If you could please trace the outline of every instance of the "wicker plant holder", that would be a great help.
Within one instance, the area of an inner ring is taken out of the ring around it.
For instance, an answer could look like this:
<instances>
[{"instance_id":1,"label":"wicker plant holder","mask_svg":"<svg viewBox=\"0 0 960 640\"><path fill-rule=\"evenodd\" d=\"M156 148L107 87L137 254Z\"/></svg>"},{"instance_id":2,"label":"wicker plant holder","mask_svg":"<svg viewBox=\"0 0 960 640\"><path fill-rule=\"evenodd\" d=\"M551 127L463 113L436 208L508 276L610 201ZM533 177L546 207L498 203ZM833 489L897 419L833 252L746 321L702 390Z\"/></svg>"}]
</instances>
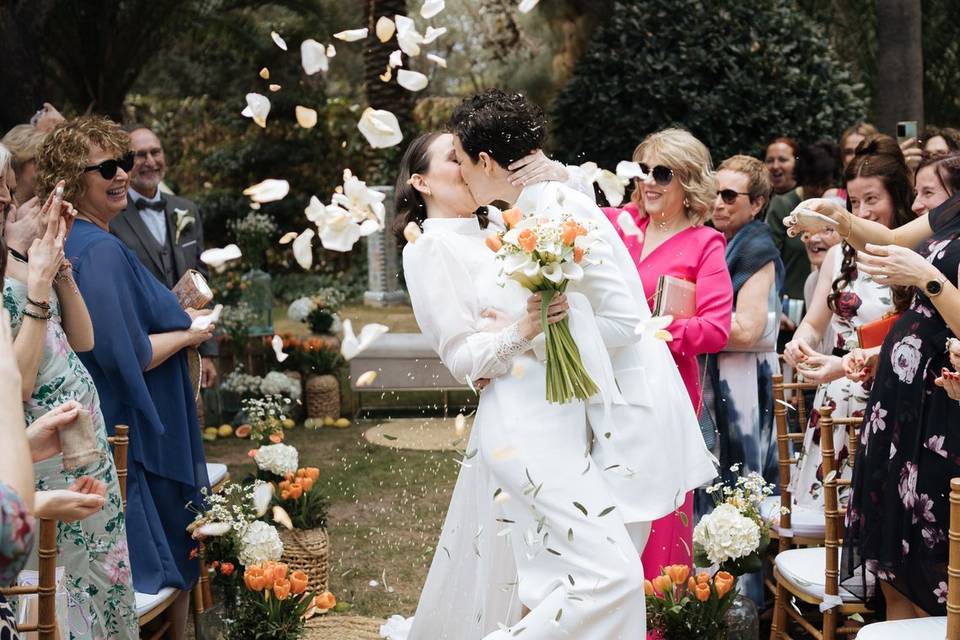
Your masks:
<instances>
[{"instance_id":1,"label":"wicker plant holder","mask_svg":"<svg viewBox=\"0 0 960 640\"><path fill-rule=\"evenodd\" d=\"M306 403L307 417L317 419L326 417L339 418L341 409L340 394L340 385L338 379L332 375L315 375L308 378L306 384Z\"/></svg>"},{"instance_id":2,"label":"wicker plant holder","mask_svg":"<svg viewBox=\"0 0 960 640\"><path fill-rule=\"evenodd\" d=\"M325 527L305 530L292 530L280 529L279 533L283 546L281 561L289 565L290 570L302 570L307 574L309 581L309 589L319 593L327 590L328 584L330 551L329 546L329 539Z\"/></svg>"}]
</instances>

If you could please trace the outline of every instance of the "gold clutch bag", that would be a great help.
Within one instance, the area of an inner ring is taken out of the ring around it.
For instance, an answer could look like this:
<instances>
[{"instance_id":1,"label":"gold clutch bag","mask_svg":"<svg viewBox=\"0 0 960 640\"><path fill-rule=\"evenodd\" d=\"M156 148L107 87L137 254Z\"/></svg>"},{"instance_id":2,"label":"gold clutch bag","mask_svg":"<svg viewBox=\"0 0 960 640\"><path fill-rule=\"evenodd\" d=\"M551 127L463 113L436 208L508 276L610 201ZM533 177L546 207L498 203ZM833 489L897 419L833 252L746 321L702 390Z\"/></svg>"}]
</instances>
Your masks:
<instances>
[{"instance_id":1,"label":"gold clutch bag","mask_svg":"<svg viewBox=\"0 0 960 640\"><path fill-rule=\"evenodd\" d=\"M670 315L676 319L684 319L694 317L696 313L696 283L669 275L661 275L658 280L654 304L653 315L660 316Z\"/></svg>"}]
</instances>

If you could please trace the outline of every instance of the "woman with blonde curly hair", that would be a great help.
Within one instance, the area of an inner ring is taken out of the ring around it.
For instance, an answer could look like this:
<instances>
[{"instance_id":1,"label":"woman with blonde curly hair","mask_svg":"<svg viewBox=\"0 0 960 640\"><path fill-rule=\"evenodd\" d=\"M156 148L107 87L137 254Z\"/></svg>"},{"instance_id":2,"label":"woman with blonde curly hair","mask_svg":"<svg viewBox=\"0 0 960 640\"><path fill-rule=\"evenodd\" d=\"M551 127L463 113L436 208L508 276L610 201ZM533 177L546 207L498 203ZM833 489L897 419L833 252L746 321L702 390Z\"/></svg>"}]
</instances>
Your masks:
<instances>
[{"instance_id":1,"label":"woman with blonde curly hair","mask_svg":"<svg viewBox=\"0 0 960 640\"><path fill-rule=\"evenodd\" d=\"M699 413L702 406L702 378L697 359L699 355L719 352L726 344L730 333L733 290L724 255L726 243L721 233L702 225L710 216L717 191L710 153L701 141L685 130L670 128L648 135L636 148L632 160L639 162L647 177L638 183L630 202L623 209L609 208L603 210L617 229L638 269L648 301L653 309L660 276L669 276L696 283L696 310L689 318L676 315L667 329L673 338L668 345L679 370L694 409ZM661 566L691 563L693 508L692 494L688 494L680 511L655 521L643 557L644 575L659 575ZM622 225L641 229L638 235ZM712 428L707 439L712 446Z\"/></svg>"},{"instance_id":2,"label":"woman with blonde curly hair","mask_svg":"<svg viewBox=\"0 0 960 640\"><path fill-rule=\"evenodd\" d=\"M95 384L108 430L120 423L130 427L126 521L134 586L139 593L154 594L167 587L184 590L175 610L174 637L182 637L186 624L188 591L197 578L199 566L189 558L195 546L186 530L193 517L187 505L201 503L201 491L208 483L193 391L188 372L186 349L210 338L213 329L191 330L191 318L201 312L182 309L175 297L119 239L109 233L109 221L122 212L127 204L128 170L133 166L129 137L117 124L103 117L83 117L62 123L48 135L38 157L37 187L40 194L48 193L59 178L65 181L65 196L76 206L77 218L64 248L91 314L95 344L91 352L80 355Z\"/></svg>"}]
</instances>

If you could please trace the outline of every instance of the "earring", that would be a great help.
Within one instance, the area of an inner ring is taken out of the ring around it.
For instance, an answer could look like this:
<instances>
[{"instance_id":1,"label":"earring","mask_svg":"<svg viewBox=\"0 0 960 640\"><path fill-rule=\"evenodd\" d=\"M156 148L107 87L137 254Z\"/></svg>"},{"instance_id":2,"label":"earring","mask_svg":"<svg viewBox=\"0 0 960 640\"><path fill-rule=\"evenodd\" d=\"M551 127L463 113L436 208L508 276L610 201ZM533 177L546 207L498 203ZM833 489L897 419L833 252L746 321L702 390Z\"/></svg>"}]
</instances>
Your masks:
<instances>
[{"instance_id":1,"label":"earring","mask_svg":"<svg viewBox=\"0 0 960 640\"><path fill-rule=\"evenodd\" d=\"M685 198L683 202L683 204L685 208L689 208L689 203L687 199Z\"/></svg>"},{"instance_id":2,"label":"earring","mask_svg":"<svg viewBox=\"0 0 960 640\"><path fill-rule=\"evenodd\" d=\"M430 196L432 195L432 191L428 188L425 187L424 191L425 195Z\"/></svg>"}]
</instances>

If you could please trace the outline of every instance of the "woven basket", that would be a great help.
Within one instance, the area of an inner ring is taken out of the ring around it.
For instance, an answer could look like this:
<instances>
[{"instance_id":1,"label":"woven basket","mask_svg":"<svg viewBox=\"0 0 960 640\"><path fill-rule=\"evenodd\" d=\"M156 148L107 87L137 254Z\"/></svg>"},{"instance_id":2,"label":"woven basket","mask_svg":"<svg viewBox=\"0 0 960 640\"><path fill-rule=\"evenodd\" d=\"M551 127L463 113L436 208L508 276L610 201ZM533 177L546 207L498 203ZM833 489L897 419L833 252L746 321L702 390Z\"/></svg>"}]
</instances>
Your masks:
<instances>
[{"instance_id":1,"label":"woven basket","mask_svg":"<svg viewBox=\"0 0 960 640\"><path fill-rule=\"evenodd\" d=\"M289 565L290 570L303 570L309 578L309 589L318 593L326 591L328 587L329 565L329 539L325 528L316 528L305 530L292 530L280 529L279 533L283 546L281 561Z\"/></svg>"},{"instance_id":2,"label":"woven basket","mask_svg":"<svg viewBox=\"0 0 960 640\"><path fill-rule=\"evenodd\" d=\"M306 384L306 403L307 417L316 419L326 417L339 418L341 406L340 399L340 385L338 379L332 375L315 375L308 378Z\"/></svg>"}]
</instances>

